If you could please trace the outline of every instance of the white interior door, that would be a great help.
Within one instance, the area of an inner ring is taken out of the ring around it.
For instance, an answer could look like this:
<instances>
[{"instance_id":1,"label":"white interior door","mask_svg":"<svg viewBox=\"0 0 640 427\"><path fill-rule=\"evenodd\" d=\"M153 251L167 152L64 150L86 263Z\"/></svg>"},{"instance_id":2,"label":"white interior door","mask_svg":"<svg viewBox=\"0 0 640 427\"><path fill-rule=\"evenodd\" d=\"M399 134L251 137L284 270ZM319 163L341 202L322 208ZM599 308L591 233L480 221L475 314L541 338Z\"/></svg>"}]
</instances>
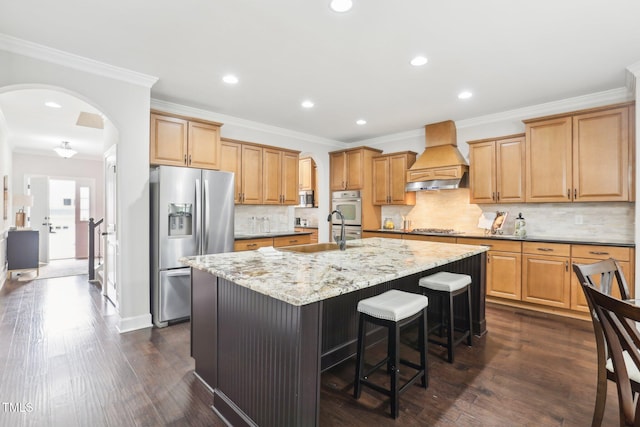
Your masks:
<instances>
[{"instance_id":1,"label":"white interior door","mask_svg":"<svg viewBox=\"0 0 640 427\"><path fill-rule=\"evenodd\" d=\"M39 230L39 259L40 263L49 263L49 236L51 223L50 223L49 190L49 177L28 177L28 194L33 195L33 205L30 209L30 215L29 215L31 227L33 229Z\"/></svg>"},{"instance_id":2,"label":"white interior door","mask_svg":"<svg viewBox=\"0 0 640 427\"><path fill-rule=\"evenodd\" d=\"M105 154L105 223L104 244L105 250L104 263L103 294L109 298L117 308L118 307L117 288L117 262L118 245L116 231L117 227L116 202L117 193L116 178L117 169L116 166L116 146L114 145Z\"/></svg>"}]
</instances>

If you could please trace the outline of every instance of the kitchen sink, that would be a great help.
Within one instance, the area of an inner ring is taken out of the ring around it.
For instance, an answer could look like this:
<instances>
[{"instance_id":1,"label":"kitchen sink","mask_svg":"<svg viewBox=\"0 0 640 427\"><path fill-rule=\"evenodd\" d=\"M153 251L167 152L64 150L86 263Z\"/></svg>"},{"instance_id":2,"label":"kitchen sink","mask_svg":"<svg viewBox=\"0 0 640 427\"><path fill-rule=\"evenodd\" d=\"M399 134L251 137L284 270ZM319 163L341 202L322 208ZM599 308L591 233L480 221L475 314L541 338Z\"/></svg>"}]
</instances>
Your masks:
<instances>
[{"instance_id":1,"label":"kitchen sink","mask_svg":"<svg viewBox=\"0 0 640 427\"><path fill-rule=\"evenodd\" d=\"M277 248L278 250L295 252L304 253L313 253L326 251L339 250L339 246L335 243L319 243L317 244L312 244L292 246L281 247ZM347 249L351 246L347 245L346 247Z\"/></svg>"}]
</instances>

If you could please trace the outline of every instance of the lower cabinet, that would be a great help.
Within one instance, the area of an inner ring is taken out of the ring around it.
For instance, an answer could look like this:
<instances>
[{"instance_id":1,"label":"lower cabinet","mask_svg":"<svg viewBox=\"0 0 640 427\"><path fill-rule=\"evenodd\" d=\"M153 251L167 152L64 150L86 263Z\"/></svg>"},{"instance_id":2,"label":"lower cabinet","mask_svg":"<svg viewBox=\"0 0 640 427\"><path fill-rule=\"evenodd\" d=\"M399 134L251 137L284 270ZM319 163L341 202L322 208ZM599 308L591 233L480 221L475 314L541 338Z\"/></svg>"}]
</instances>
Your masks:
<instances>
[{"instance_id":1,"label":"lower cabinet","mask_svg":"<svg viewBox=\"0 0 640 427\"><path fill-rule=\"evenodd\" d=\"M389 238L402 239L403 237L404 236L400 233L396 233L374 232L368 232L366 231L362 233L362 238L378 237L383 238Z\"/></svg>"},{"instance_id":2,"label":"lower cabinet","mask_svg":"<svg viewBox=\"0 0 640 427\"><path fill-rule=\"evenodd\" d=\"M311 232L310 239L309 243L318 243L318 229L316 228L299 227L295 227L295 231L298 232Z\"/></svg>"},{"instance_id":3,"label":"lower cabinet","mask_svg":"<svg viewBox=\"0 0 640 427\"><path fill-rule=\"evenodd\" d=\"M504 241L488 239L465 239L459 238L458 243L487 246L491 249L487 252L486 279L486 294L492 296L514 300L521 300L522 243L514 241Z\"/></svg>"},{"instance_id":4,"label":"lower cabinet","mask_svg":"<svg viewBox=\"0 0 640 427\"><path fill-rule=\"evenodd\" d=\"M260 248L269 246L278 247L298 245L306 244L310 243L310 234L305 234L303 235L291 235L274 237L250 239L235 240L234 245L234 251L242 251L255 250Z\"/></svg>"},{"instance_id":5,"label":"lower cabinet","mask_svg":"<svg viewBox=\"0 0 640 427\"><path fill-rule=\"evenodd\" d=\"M405 234L401 237L405 240L412 240L427 241L445 243L456 243L456 237L448 236L433 236L417 235Z\"/></svg>"},{"instance_id":6,"label":"lower cabinet","mask_svg":"<svg viewBox=\"0 0 640 427\"><path fill-rule=\"evenodd\" d=\"M523 242L522 278L522 300L533 303L562 308L570 308L570 286L572 271L570 264L570 244L556 244L532 242Z\"/></svg>"},{"instance_id":7,"label":"lower cabinet","mask_svg":"<svg viewBox=\"0 0 640 427\"><path fill-rule=\"evenodd\" d=\"M603 246L581 245L572 245L572 263L583 264L590 264L610 258L616 259L623 271L631 297L635 296L635 288L633 262L632 263L633 250L630 248ZM575 273L571 276L571 309L588 313L589 309L585 298L584 293ZM617 284L612 284L613 296L620 298L620 295Z\"/></svg>"}]
</instances>

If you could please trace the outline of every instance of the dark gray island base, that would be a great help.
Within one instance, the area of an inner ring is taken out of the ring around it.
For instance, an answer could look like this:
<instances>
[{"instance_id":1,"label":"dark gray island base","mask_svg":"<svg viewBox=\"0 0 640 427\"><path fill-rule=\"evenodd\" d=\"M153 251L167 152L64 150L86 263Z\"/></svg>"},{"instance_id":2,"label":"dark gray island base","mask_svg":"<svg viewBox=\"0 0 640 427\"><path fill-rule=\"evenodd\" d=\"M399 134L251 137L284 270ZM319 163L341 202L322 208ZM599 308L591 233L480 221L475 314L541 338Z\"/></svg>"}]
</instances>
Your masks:
<instances>
[{"instance_id":1,"label":"dark gray island base","mask_svg":"<svg viewBox=\"0 0 640 427\"><path fill-rule=\"evenodd\" d=\"M480 252L430 269L304 305L295 305L258 292L197 268L192 268L191 351L196 363L195 368L196 374L213 392L213 408L233 426L249 426L276 427L319 426L320 374L325 370L355 355L357 324L357 301L393 289L419 293L418 278L440 271L450 271L472 275L473 322L475 335L482 335L486 332L485 315L485 252ZM428 309L430 316L439 314L439 302L430 300ZM464 304L458 304L460 311L456 311L456 318L464 319ZM372 328L369 333L384 337L381 330Z\"/></svg>"}]
</instances>

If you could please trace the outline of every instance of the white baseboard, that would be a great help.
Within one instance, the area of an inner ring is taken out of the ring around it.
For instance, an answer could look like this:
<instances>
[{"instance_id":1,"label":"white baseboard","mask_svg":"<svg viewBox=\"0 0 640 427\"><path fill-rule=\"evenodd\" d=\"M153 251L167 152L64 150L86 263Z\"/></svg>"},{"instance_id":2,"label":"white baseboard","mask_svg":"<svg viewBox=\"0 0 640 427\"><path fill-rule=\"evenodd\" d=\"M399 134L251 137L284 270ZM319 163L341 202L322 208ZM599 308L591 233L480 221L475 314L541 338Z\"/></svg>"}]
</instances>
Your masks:
<instances>
[{"instance_id":1,"label":"white baseboard","mask_svg":"<svg viewBox=\"0 0 640 427\"><path fill-rule=\"evenodd\" d=\"M124 333L136 330L152 327L152 318L150 313L142 315L133 317L121 318L116 327L120 333Z\"/></svg>"}]
</instances>

